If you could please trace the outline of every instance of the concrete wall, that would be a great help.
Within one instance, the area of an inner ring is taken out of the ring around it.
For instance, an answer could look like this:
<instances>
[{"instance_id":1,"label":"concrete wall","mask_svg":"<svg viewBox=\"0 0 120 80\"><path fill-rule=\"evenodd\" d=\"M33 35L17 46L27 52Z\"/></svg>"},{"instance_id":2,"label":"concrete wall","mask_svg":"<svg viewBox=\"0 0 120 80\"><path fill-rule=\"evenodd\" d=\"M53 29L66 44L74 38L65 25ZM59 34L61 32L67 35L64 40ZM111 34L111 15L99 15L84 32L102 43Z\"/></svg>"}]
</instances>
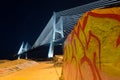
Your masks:
<instances>
[{"instance_id":1,"label":"concrete wall","mask_svg":"<svg viewBox=\"0 0 120 80\"><path fill-rule=\"evenodd\" d=\"M81 17L76 25L72 31L67 38L64 44L64 56L63 69L62 67L63 72L63 76L64 80L120 80L120 8L118 7L119 8L115 8L97 9L93 10L86 13Z\"/></svg>"}]
</instances>

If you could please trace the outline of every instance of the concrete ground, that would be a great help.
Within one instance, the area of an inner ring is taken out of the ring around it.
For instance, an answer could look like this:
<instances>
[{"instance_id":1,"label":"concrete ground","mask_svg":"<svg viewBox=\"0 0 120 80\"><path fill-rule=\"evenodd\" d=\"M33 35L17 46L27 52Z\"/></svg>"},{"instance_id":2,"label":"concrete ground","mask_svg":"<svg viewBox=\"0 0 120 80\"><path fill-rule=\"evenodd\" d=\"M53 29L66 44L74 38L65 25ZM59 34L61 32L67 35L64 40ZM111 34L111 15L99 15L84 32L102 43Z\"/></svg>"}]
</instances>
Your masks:
<instances>
[{"instance_id":1,"label":"concrete ground","mask_svg":"<svg viewBox=\"0 0 120 80\"><path fill-rule=\"evenodd\" d=\"M53 63L54 62L49 61L37 62L32 61L20 60L19 61L17 60L13 61L10 61L6 62L6 65L5 63L1 63L0 66L0 80L59 80L59 78L61 74L61 67L55 67Z\"/></svg>"}]
</instances>

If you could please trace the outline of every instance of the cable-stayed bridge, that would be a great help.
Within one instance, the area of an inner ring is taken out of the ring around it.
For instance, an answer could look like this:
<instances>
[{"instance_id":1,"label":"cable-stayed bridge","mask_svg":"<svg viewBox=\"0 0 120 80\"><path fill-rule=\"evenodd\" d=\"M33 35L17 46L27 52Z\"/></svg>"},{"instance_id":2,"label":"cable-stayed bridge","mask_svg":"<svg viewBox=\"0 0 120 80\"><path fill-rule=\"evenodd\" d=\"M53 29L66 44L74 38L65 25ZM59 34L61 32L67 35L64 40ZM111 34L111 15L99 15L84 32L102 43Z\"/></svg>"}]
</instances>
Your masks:
<instances>
[{"instance_id":1,"label":"cable-stayed bridge","mask_svg":"<svg viewBox=\"0 0 120 80\"><path fill-rule=\"evenodd\" d=\"M120 0L100 0L87 4L80 6L65 10L57 12L53 12L53 14L47 24L44 29L39 36L32 47L32 49L34 49L43 45L49 44L49 48L48 55L49 58L53 57L54 51L54 46L57 45L63 45L64 41L68 35L74 27L78 20L82 15L84 13L90 10L97 8L103 8L107 7L118 6L120 4Z\"/></svg>"}]
</instances>

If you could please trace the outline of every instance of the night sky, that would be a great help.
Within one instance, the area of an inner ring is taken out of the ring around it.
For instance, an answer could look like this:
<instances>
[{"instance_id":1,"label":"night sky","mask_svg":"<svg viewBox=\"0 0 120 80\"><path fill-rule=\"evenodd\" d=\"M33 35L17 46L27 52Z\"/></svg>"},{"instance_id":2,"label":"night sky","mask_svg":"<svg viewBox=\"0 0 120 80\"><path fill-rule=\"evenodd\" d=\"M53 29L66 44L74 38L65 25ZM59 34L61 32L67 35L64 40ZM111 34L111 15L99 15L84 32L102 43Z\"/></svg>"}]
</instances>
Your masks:
<instances>
[{"instance_id":1,"label":"night sky","mask_svg":"<svg viewBox=\"0 0 120 80\"><path fill-rule=\"evenodd\" d=\"M96 1L94 0L3 0L1 1L0 2L0 59L5 58L6 58L11 55L17 54L17 53L22 42L22 41L27 42L32 46L45 26L49 20L53 13L54 10L56 12L71 8L85 4L91 2Z\"/></svg>"}]
</instances>

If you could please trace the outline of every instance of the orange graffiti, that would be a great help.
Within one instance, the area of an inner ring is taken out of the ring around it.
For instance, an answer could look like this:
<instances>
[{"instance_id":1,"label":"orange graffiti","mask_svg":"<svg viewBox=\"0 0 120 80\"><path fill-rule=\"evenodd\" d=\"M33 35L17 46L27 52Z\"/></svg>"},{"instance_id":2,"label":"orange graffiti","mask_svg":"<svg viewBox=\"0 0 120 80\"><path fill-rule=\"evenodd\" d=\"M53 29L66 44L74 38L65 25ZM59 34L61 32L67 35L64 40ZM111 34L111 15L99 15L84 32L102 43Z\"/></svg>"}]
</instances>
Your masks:
<instances>
[{"instance_id":1,"label":"orange graffiti","mask_svg":"<svg viewBox=\"0 0 120 80\"><path fill-rule=\"evenodd\" d=\"M116 62L116 56L119 57L118 55L120 51L120 49L116 48L114 48L114 42L111 45L111 41L114 41L117 39L116 43L116 47L118 47L120 43L120 12L113 13L113 12L118 11L120 11L120 10L120 8L109 8L107 13L101 11L103 10L104 11L106 10L104 9L102 9L90 11L84 14L82 18L80 18L77 24L67 38L65 42L64 49L64 57L63 70L63 74L64 80L114 80L114 79L118 80L120 79L119 75L114 77L114 74L120 75L120 73L117 71L113 73L110 73L109 69L105 70L107 69L105 68L109 66L109 64L108 64L104 62L109 62L109 58L111 59L112 57L111 56L114 52L118 53L113 56L113 58L115 60L111 60L111 62L112 64ZM111 26L108 29L104 27L108 26L109 25ZM110 36L110 32L114 37L113 38ZM108 38L112 40L107 42ZM105 51L110 53L111 55L110 56L107 52L106 54ZM109 51L109 49L113 49L113 51ZM111 31L113 31L113 35L111 32ZM108 58L108 60L104 59L107 58ZM109 22L105 24L105 22ZM97 22L98 24L97 26L96 24ZM103 36L102 31L104 34ZM109 76L113 75L112 77ZM110 9L112 11L109 11ZM102 28L101 27L103 27L103 31ZM107 57L108 54L109 57ZM94 22L92 22L93 20ZM92 23L96 23L94 24ZM116 33L115 31L116 29ZM105 43L106 41L107 43ZM111 69L113 68L109 68ZM102 25L104 26L101 26ZM115 26L117 27L114 27ZM111 63L110 65L111 66Z\"/></svg>"},{"instance_id":2,"label":"orange graffiti","mask_svg":"<svg viewBox=\"0 0 120 80\"><path fill-rule=\"evenodd\" d=\"M116 42L117 43L116 46L117 48L120 44L120 35L119 35Z\"/></svg>"}]
</instances>

